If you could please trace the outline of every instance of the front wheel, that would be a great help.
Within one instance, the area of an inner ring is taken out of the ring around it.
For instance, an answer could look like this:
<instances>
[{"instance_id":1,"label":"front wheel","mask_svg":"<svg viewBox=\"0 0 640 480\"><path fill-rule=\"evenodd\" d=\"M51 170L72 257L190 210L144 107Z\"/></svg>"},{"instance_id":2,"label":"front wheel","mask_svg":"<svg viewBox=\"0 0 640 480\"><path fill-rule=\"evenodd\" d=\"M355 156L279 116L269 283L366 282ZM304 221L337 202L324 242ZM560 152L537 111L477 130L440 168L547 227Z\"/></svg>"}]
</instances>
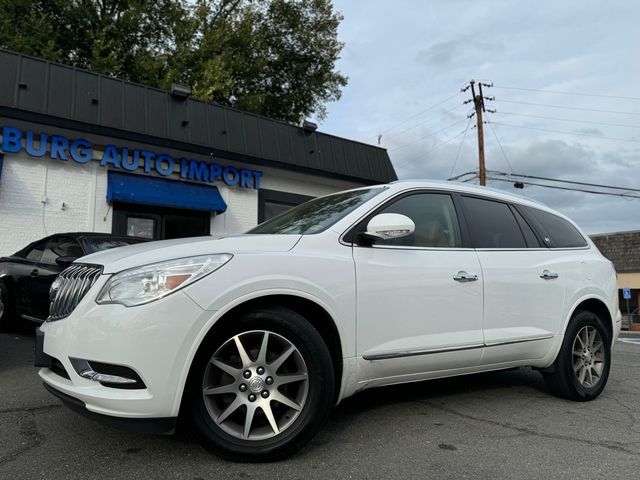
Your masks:
<instances>
[{"instance_id":1,"label":"front wheel","mask_svg":"<svg viewBox=\"0 0 640 480\"><path fill-rule=\"evenodd\" d=\"M607 382L611 361L611 341L601 318L597 315L588 311L579 311L573 317L568 327L559 353L553 365L552 372L543 374L547 385L554 393L562 397L578 401L586 401L595 399L603 390Z\"/></svg>"},{"instance_id":2,"label":"front wheel","mask_svg":"<svg viewBox=\"0 0 640 480\"><path fill-rule=\"evenodd\" d=\"M230 327L216 330L202 346L193 364L188 387L188 406L191 423L197 437L205 447L225 458L237 461L272 461L290 456L310 440L325 420L333 404L333 367L329 352L321 336L309 322L293 311L278 307L269 307L249 312L233 320Z\"/></svg>"}]
</instances>

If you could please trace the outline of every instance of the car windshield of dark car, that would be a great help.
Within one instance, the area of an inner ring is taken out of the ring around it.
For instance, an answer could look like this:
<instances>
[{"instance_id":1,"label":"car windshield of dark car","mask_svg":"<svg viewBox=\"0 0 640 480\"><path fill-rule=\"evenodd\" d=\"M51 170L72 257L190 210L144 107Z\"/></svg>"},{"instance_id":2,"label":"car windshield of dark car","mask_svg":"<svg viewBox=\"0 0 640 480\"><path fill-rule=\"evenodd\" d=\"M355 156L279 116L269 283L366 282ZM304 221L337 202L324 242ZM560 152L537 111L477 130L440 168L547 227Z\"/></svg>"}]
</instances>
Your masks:
<instances>
[{"instance_id":1,"label":"car windshield of dark car","mask_svg":"<svg viewBox=\"0 0 640 480\"><path fill-rule=\"evenodd\" d=\"M246 233L252 234L313 234L322 232L343 218L348 214L384 190L384 186L371 188L348 191L326 196L311 200L265 222Z\"/></svg>"},{"instance_id":2,"label":"car windshield of dark car","mask_svg":"<svg viewBox=\"0 0 640 480\"><path fill-rule=\"evenodd\" d=\"M115 238L117 239L102 237L91 237L84 239L85 247L88 254L110 249L134 244L141 243L143 240L135 238L128 239L124 238Z\"/></svg>"}]
</instances>

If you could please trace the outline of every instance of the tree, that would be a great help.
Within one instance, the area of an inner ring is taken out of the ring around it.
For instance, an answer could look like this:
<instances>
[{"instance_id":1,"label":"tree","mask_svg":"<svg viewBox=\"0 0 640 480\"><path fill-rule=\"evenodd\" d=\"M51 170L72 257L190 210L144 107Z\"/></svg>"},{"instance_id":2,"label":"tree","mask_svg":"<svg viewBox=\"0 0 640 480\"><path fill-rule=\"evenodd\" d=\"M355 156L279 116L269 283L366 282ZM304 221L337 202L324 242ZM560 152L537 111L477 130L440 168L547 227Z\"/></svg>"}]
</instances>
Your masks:
<instances>
[{"instance_id":1,"label":"tree","mask_svg":"<svg viewBox=\"0 0 640 480\"><path fill-rule=\"evenodd\" d=\"M191 86L195 97L295 123L311 115L324 119L326 102L338 100L348 79L334 68L344 44L337 40L337 29L343 17L334 11L330 0L198 0L194 3L183 0L0 0L0 47L82 67L105 74L165 89L173 83L183 83Z\"/></svg>"}]
</instances>

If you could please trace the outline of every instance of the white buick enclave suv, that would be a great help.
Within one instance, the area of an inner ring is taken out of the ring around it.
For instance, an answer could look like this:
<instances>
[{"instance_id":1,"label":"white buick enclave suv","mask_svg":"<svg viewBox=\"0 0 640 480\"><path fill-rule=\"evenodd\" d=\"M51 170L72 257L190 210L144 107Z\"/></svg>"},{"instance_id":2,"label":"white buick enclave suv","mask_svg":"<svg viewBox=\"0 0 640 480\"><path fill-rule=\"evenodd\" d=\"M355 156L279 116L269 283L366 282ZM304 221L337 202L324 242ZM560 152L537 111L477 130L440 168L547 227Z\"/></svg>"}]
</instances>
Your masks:
<instances>
[{"instance_id":1,"label":"white buick enclave suv","mask_svg":"<svg viewBox=\"0 0 640 480\"><path fill-rule=\"evenodd\" d=\"M74 409L117 425L155 433L172 433L178 417L188 420L203 445L229 459L255 461L283 458L303 446L318 431L333 405L361 390L372 387L523 366L539 369L553 393L579 401L595 399L605 387L611 363L611 348L621 328L615 270L580 229L563 216L540 204L488 189L445 183L411 181L351 190L312 200L239 236L175 240L130 246L85 256L63 272L53 286L50 316L37 333L36 358L45 387Z\"/></svg>"}]
</instances>

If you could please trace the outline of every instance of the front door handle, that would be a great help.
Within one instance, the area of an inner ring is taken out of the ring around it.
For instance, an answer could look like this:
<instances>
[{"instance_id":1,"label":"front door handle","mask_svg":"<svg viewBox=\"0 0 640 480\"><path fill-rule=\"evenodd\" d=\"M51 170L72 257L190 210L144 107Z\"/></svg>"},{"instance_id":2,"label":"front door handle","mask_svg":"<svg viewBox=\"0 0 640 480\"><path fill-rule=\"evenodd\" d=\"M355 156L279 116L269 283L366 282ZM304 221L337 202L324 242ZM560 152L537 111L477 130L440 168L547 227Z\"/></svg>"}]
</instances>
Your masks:
<instances>
[{"instance_id":1,"label":"front door handle","mask_svg":"<svg viewBox=\"0 0 640 480\"><path fill-rule=\"evenodd\" d=\"M32 276L33 277L38 275L39 273L38 269L34 269L30 272L30 276Z\"/></svg>"},{"instance_id":2,"label":"front door handle","mask_svg":"<svg viewBox=\"0 0 640 480\"><path fill-rule=\"evenodd\" d=\"M452 277L456 281L465 283L466 282L471 282L476 281L478 280L478 276L474 274L470 274L465 271L460 271Z\"/></svg>"},{"instance_id":3,"label":"front door handle","mask_svg":"<svg viewBox=\"0 0 640 480\"><path fill-rule=\"evenodd\" d=\"M546 269L540 274L540 278L547 280L550 279L557 279L559 276L559 274L555 272L552 272L547 269Z\"/></svg>"}]
</instances>

